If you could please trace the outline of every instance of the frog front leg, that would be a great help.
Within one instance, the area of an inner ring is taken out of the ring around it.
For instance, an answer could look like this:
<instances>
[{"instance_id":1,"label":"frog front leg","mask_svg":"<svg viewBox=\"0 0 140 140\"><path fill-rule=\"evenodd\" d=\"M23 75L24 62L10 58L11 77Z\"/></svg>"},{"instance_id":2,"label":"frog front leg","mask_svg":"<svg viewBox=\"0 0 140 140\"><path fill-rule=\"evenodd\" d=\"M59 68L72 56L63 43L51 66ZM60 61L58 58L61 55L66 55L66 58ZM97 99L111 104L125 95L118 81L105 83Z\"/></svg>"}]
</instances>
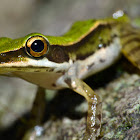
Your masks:
<instances>
[{"instance_id":1,"label":"frog front leg","mask_svg":"<svg viewBox=\"0 0 140 140\"><path fill-rule=\"evenodd\" d=\"M62 84L67 84L68 87L79 94L85 97L88 103L88 110L87 119L86 130L83 140L94 140L100 135L101 121L101 100L99 96L84 82L81 80L77 78L69 76L67 77L68 76L62 78L61 81L61 85ZM62 80L62 79L63 79L63 83Z\"/></svg>"}]
</instances>

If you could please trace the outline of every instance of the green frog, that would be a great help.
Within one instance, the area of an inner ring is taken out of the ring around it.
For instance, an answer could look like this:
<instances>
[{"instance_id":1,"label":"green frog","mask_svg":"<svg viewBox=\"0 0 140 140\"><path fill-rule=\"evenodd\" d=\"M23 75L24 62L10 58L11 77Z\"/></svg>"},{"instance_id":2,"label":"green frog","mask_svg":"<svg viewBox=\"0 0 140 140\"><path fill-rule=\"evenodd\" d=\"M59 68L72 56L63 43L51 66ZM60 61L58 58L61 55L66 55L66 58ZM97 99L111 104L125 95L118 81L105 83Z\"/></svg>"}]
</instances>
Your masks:
<instances>
[{"instance_id":1,"label":"green frog","mask_svg":"<svg viewBox=\"0 0 140 140\"><path fill-rule=\"evenodd\" d=\"M98 20L92 19L84 21L79 21L74 23L68 32L61 36L48 36L38 33L32 33L27 35L27 36L16 39L13 39L5 37L0 37L0 75L13 76L21 78L27 81L39 86L37 93L34 103L35 103L31 112L38 114L38 118L33 126L38 124L43 116L40 112L40 107L43 111L45 99L45 89L57 89L68 88L83 96L87 100L88 104L87 120L86 127L85 135L83 136L83 140L93 140L97 138L100 134L101 123L102 115L102 102L100 97L82 80L110 66L119 59L120 55L122 54L134 65L140 69L140 29L135 26L131 24L130 19L121 11L117 11L111 18L99 19Z\"/></svg>"}]
</instances>

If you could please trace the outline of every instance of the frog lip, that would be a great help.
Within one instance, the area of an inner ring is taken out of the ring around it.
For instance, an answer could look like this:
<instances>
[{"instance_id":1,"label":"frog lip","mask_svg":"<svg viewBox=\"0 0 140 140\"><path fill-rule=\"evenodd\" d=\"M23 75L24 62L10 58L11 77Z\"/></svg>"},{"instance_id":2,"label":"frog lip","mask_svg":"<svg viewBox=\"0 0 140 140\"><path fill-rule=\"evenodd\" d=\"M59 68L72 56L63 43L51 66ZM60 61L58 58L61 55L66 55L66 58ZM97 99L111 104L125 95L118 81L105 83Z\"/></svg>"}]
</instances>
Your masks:
<instances>
[{"instance_id":1,"label":"frog lip","mask_svg":"<svg viewBox=\"0 0 140 140\"><path fill-rule=\"evenodd\" d=\"M26 61L22 62L23 61L12 62L14 63L10 62L12 63L6 63L0 64L0 70L12 72L16 71L27 72L51 72L62 73L68 70L70 66L70 63L66 62L62 63L58 63L52 62L48 60L47 59L47 58L40 60L34 60L27 58L26 57Z\"/></svg>"}]
</instances>

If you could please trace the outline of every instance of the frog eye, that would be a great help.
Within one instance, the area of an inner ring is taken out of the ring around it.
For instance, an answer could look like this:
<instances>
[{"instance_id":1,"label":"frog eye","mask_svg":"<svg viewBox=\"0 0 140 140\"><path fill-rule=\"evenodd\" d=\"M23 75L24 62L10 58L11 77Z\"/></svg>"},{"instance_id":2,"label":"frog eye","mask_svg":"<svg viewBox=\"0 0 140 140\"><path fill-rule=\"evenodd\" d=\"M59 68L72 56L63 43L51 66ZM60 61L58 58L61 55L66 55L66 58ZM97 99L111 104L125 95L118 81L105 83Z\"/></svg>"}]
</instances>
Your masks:
<instances>
[{"instance_id":1,"label":"frog eye","mask_svg":"<svg viewBox=\"0 0 140 140\"><path fill-rule=\"evenodd\" d=\"M49 44L48 40L41 36L33 36L29 38L26 43L26 46L25 46L27 54L29 54L31 56L36 57L40 57L46 54L48 50Z\"/></svg>"}]
</instances>

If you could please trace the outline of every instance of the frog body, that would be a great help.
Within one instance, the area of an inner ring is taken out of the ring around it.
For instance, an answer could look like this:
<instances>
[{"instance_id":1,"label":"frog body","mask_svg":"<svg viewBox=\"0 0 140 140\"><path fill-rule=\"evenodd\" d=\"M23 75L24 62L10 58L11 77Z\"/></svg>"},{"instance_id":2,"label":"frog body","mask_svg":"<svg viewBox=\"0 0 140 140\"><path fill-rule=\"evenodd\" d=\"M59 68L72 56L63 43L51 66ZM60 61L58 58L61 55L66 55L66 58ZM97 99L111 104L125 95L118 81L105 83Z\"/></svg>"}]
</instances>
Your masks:
<instances>
[{"instance_id":1,"label":"frog body","mask_svg":"<svg viewBox=\"0 0 140 140\"><path fill-rule=\"evenodd\" d=\"M46 36L39 33L33 33L26 36L22 38L16 39L4 38L0 38L0 75L14 76L19 77L25 80L35 84L42 88L53 89L69 88L83 96L84 96L88 103L88 111L86 132L83 140L92 140L99 136L100 132L101 124L101 98L82 80L87 77L100 71L108 67L114 63L120 56L122 52L133 64L139 68L140 59L138 54L140 49L139 45L140 43L140 29L136 28L132 26L129 19L125 14L116 18L111 18L96 20L81 21L74 23L70 30L62 36L56 37L50 36Z\"/></svg>"},{"instance_id":2,"label":"frog body","mask_svg":"<svg viewBox=\"0 0 140 140\"><path fill-rule=\"evenodd\" d=\"M75 23L67 33L59 37L55 37L45 36L39 33L34 33L30 34L23 38L13 40L9 38L1 38L0 44L2 47L0 47L1 54L0 59L1 67L4 67L0 72L6 74L4 70L11 74L11 75L20 77L30 82L38 85L45 88L51 89L62 88L60 87L54 86L57 78L61 77L66 72L70 69L76 69L77 73L73 74L78 78L82 79L88 76L104 69L110 65L119 57L121 45L120 41L117 37L112 38L117 34L110 28L116 22L118 22L113 19L108 19L104 20L97 20L80 21ZM49 48L49 54L46 55L47 58L34 58L28 56L25 51L25 47L26 41L30 38L36 36L41 36L49 40L50 45ZM53 81L47 85L46 79L50 79ZM103 34L107 33L107 36L104 38ZM125 19L121 18L120 23ZM96 34L95 30L98 30L98 34ZM81 34L77 33L80 30ZM86 29L79 29L82 27ZM111 40L112 42L113 45L111 45ZM80 27L77 25L80 24ZM104 55L106 54L111 56ZM41 82L38 81L41 79ZM3 47L4 45L7 47ZM96 39L96 41L93 40Z\"/></svg>"}]
</instances>

